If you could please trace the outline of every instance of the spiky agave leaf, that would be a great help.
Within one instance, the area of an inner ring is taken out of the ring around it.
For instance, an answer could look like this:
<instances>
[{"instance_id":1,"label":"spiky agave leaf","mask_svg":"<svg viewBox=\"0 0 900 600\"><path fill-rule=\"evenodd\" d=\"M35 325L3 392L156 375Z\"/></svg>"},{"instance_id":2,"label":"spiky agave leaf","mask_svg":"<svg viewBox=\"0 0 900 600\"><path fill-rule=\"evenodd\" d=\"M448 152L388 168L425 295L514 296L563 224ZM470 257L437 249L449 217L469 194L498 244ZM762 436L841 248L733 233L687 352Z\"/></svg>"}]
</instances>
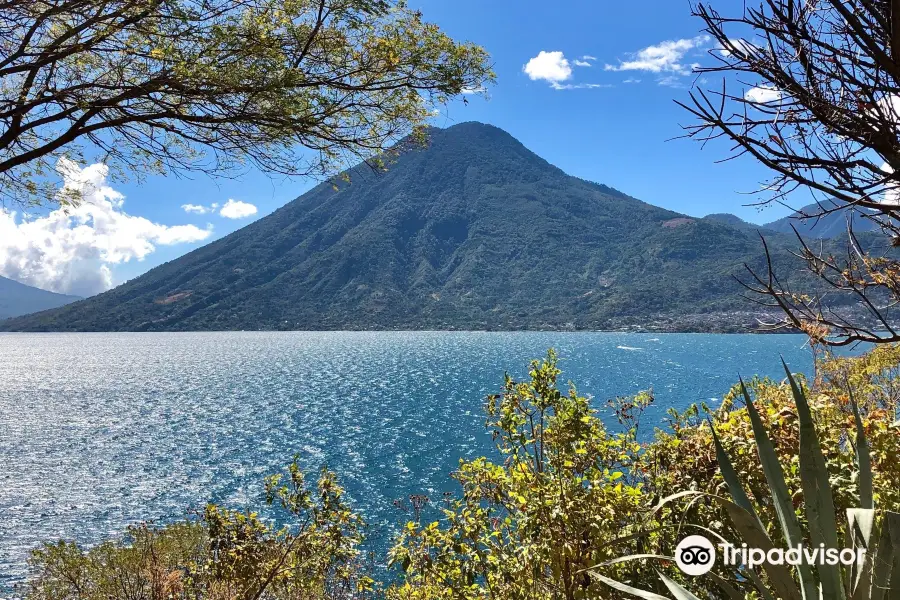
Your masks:
<instances>
[{"instance_id":1,"label":"spiky agave leaf","mask_svg":"<svg viewBox=\"0 0 900 600\"><path fill-rule=\"evenodd\" d=\"M789 547L794 547L804 541L782 468L773 444L767 434L757 410L741 378L740 385L751 424L765 478L771 492L773 503L785 541ZM819 595L811 568L807 565L799 565L798 572L804 600L814 600Z\"/></svg>"},{"instance_id":2,"label":"spiky agave leaf","mask_svg":"<svg viewBox=\"0 0 900 600\"><path fill-rule=\"evenodd\" d=\"M799 453L799 465L801 484L812 546L823 544L827 548L838 548L838 531L833 498L825 458L822 452L806 396L795 380L786 363L782 360L783 365L792 393L797 410L800 430ZM820 595L823 600L846 600L846 591L843 585L840 569L837 565L819 564L817 568L820 581Z\"/></svg>"},{"instance_id":3,"label":"spiky agave leaf","mask_svg":"<svg viewBox=\"0 0 900 600\"><path fill-rule=\"evenodd\" d=\"M866 548L866 560L862 566L856 565L851 573L851 600L900 600L900 513L885 511L878 528L873 504L871 463L868 445L858 408L851 395L850 399L856 425L855 449L859 471L860 507L846 511L853 546ZM799 463L807 518L813 545L823 543L829 548L838 548L838 531L833 499L826 465L806 397L787 367L782 361L797 409L800 428ZM727 510L736 529L748 546L767 550L774 547L749 499L729 458L710 423L720 469L733 500L693 491L676 493L662 500L656 510L674 499L701 494L712 497ZM796 514L793 510L782 467L755 407L741 380L742 388L765 476L770 488L784 539L792 546L803 540ZM764 564L772 590L750 569L742 569L741 574L757 588L764 599L797 598L801 596L789 571L782 566L782 573ZM847 600L847 590L843 586L840 567L822 564L819 568L820 584L817 591L822 600ZM592 571L590 575L621 591L650 600L659 600L662 596L620 583ZM677 600L697 600L696 596L660 572L659 577ZM815 599L811 569L799 570L805 600ZM711 575L731 600L738 600L740 593L712 571ZM877 535L877 544L871 539Z\"/></svg>"},{"instance_id":4,"label":"spiky agave leaf","mask_svg":"<svg viewBox=\"0 0 900 600\"><path fill-rule=\"evenodd\" d=\"M853 412L856 432L855 447L858 469L858 483L861 509L874 509L873 490L873 479L869 446L865 434L857 403L856 403L851 390L848 385L848 398Z\"/></svg>"}]
</instances>

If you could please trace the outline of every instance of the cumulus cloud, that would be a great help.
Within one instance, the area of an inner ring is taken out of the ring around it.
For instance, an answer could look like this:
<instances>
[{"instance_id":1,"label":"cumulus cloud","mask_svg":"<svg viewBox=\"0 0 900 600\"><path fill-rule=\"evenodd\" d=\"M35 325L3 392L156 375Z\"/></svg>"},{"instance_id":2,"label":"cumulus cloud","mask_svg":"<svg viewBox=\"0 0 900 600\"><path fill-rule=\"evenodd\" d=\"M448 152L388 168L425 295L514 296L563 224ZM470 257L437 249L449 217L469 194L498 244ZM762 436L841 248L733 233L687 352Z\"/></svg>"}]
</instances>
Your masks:
<instances>
[{"instance_id":1,"label":"cumulus cloud","mask_svg":"<svg viewBox=\"0 0 900 600\"><path fill-rule=\"evenodd\" d=\"M552 84L558 84L571 78L572 74L572 69L569 62L561 51L540 51L538 55L530 59L523 69L532 81L543 80Z\"/></svg>"},{"instance_id":2,"label":"cumulus cloud","mask_svg":"<svg viewBox=\"0 0 900 600\"><path fill-rule=\"evenodd\" d=\"M896 206L900 205L900 186L888 181L885 186L881 203L887 205L891 205ZM880 170L889 176L893 174L894 170L887 162L883 162Z\"/></svg>"},{"instance_id":3,"label":"cumulus cloud","mask_svg":"<svg viewBox=\"0 0 900 600\"><path fill-rule=\"evenodd\" d=\"M58 292L86 296L105 291L114 285L111 266L135 260L140 261L156 250L156 246L199 242L211 236L211 229L201 229L193 225L165 226L141 217L129 215L123 211L124 196L107 185L108 168L101 164L94 164L82 169L72 161L61 159L56 167L65 182L59 196L80 197L80 203L73 207L56 209L43 216L19 216L15 213L0 208L0 274L34 286Z\"/></svg>"},{"instance_id":4,"label":"cumulus cloud","mask_svg":"<svg viewBox=\"0 0 900 600\"><path fill-rule=\"evenodd\" d=\"M575 60L571 64L562 51L540 51L538 55L530 59L523 69L532 81L547 81L553 89L560 90L583 89L592 89L612 87L608 84L590 83L563 83L572 79L572 65L583 67L593 66L586 60L596 60L595 58L587 55L580 60Z\"/></svg>"},{"instance_id":5,"label":"cumulus cloud","mask_svg":"<svg viewBox=\"0 0 900 600\"><path fill-rule=\"evenodd\" d=\"M758 103L770 103L780 101L783 95L781 91L772 86L766 85L761 85L749 89L745 94L745 99L748 101Z\"/></svg>"},{"instance_id":6,"label":"cumulus cloud","mask_svg":"<svg viewBox=\"0 0 900 600\"><path fill-rule=\"evenodd\" d=\"M746 39L740 38L730 39L727 42L738 51L746 55L753 55L760 48ZM727 48L725 48L720 45L717 50L722 56L729 57L732 55L732 51Z\"/></svg>"},{"instance_id":7,"label":"cumulus cloud","mask_svg":"<svg viewBox=\"0 0 900 600\"><path fill-rule=\"evenodd\" d=\"M589 55L585 55L581 57L581 60L586 61L596 61L597 59L596 57Z\"/></svg>"},{"instance_id":8,"label":"cumulus cloud","mask_svg":"<svg viewBox=\"0 0 900 600\"><path fill-rule=\"evenodd\" d=\"M237 200L229 199L222 207L218 214L221 216L230 219L239 219L248 217L255 214L259 211L255 205Z\"/></svg>"},{"instance_id":9,"label":"cumulus cloud","mask_svg":"<svg viewBox=\"0 0 900 600\"><path fill-rule=\"evenodd\" d=\"M683 59L690 50L701 47L710 41L710 36L703 35L688 39L668 40L656 45L649 46L631 55L629 60L620 61L618 65L606 64L604 68L609 71L645 71L655 73L671 73L679 75L688 75L698 63L684 64Z\"/></svg>"},{"instance_id":10,"label":"cumulus cloud","mask_svg":"<svg viewBox=\"0 0 900 600\"><path fill-rule=\"evenodd\" d=\"M194 204L184 204L180 207L187 213L192 214L199 214L201 215L206 214L215 213L219 206L219 203L213 203L207 206Z\"/></svg>"}]
</instances>

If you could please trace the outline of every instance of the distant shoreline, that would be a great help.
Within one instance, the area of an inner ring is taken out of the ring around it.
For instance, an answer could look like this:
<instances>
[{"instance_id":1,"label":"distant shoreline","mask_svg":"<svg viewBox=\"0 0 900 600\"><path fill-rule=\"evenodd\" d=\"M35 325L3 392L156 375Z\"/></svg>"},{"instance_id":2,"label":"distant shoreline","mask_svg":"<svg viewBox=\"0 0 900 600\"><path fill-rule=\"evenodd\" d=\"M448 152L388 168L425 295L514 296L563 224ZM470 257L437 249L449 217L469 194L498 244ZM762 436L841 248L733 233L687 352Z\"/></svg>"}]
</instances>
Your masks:
<instances>
[{"instance_id":1,"label":"distant shoreline","mask_svg":"<svg viewBox=\"0 0 900 600\"><path fill-rule=\"evenodd\" d=\"M383 328L376 329L350 328L340 329L208 329L186 330L30 330L0 330L0 334L32 334L36 333L57 334L63 333L80 334L92 333L96 334L115 333L147 334L168 333L582 333L659 334L681 334L704 335L710 334L727 335L802 335L801 331L781 330L770 331L750 330L718 330L630 329L596 329L582 328L568 329L564 328L530 329L525 328L509 329L431 329Z\"/></svg>"}]
</instances>

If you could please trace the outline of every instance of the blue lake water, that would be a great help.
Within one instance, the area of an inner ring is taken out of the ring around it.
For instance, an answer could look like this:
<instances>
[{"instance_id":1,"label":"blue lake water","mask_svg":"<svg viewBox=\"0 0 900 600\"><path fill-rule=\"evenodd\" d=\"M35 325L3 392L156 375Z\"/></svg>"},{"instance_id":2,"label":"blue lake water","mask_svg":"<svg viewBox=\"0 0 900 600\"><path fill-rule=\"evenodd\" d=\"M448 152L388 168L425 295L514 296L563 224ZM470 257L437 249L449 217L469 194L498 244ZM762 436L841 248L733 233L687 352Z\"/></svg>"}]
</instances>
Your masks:
<instances>
[{"instance_id":1,"label":"blue lake water","mask_svg":"<svg viewBox=\"0 0 900 600\"><path fill-rule=\"evenodd\" d=\"M416 492L435 498L454 487L448 476L462 458L492 453L482 411L484 396L500 390L504 372L523 378L530 359L543 356L549 346L558 350L564 375L601 408L607 399L653 387L657 405L644 417L643 426L661 424L666 409L722 396L741 373L782 377L779 354L796 370L810 372L813 358L802 336L583 333L307 332L301 333L0 334L0 591L24 577L28 552L42 540L65 538L89 543L122 533L125 524L148 520L162 522L183 517L187 508L213 500L236 508L261 507L262 478L287 463L296 452L310 469L325 464L339 473L354 502L370 522L374 538L388 539L393 526L404 518L391 503Z\"/></svg>"}]
</instances>

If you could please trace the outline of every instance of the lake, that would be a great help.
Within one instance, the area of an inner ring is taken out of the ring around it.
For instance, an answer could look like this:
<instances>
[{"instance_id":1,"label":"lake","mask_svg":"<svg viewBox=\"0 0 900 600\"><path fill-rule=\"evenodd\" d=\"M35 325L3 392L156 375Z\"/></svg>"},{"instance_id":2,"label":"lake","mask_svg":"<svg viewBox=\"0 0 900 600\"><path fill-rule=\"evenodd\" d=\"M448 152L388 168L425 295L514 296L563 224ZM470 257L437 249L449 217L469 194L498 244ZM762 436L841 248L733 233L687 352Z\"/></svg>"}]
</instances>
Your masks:
<instances>
[{"instance_id":1,"label":"lake","mask_svg":"<svg viewBox=\"0 0 900 600\"><path fill-rule=\"evenodd\" d=\"M28 551L43 540L74 539L88 543L120 534L126 524L147 520L164 522L185 516L185 510L212 500L237 508L262 506L262 478L289 462L296 452L309 469L325 464L339 473L353 500L372 525L373 538L384 540L403 518L391 502L417 492L436 498L455 487L448 476L462 458L480 456L493 450L482 412L484 396L500 390L505 370L517 377L525 376L529 359L542 357L549 346L558 349L564 381L571 380L602 409L607 399L652 387L657 401L641 423L646 427L661 424L668 408L721 397L741 374L782 377L779 354L797 371L811 371L812 357L802 335L405 332L300 332L288 333L32 334L0 334L0 592L24 576Z\"/></svg>"}]
</instances>

